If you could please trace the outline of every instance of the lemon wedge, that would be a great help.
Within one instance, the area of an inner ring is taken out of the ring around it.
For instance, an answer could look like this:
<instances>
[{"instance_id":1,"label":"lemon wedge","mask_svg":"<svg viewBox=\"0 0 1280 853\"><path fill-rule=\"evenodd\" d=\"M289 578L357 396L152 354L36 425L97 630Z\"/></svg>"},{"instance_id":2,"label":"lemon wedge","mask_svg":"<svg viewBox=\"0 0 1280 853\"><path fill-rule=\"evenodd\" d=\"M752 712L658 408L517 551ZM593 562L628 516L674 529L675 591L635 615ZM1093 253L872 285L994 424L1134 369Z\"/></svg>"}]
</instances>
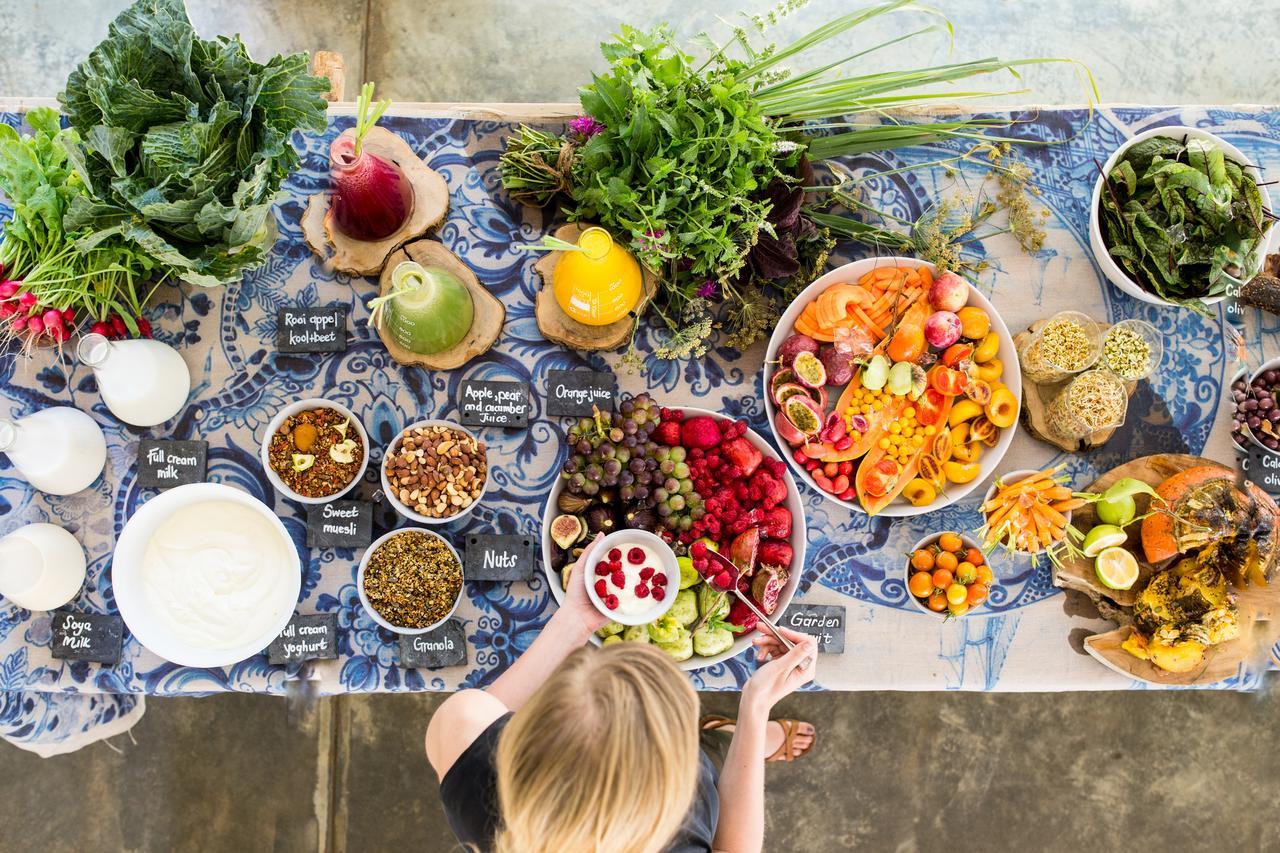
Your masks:
<instances>
[{"instance_id":1,"label":"lemon wedge","mask_svg":"<svg viewBox=\"0 0 1280 853\"><path fill-rule=\"evenodd\" d=\"M1099 524L1092 528L1086 536L1081 546L1082 552L1086 557L1096 557L1105 549L1121 545L1128 539L1127 535L1123 529L1118 526L1109 524Z\"/></svg>"},{"instance_id":2,"label":"lemon wedge","mask_svg":"<svg viewBox=\"0 0 1280 853\"><path fill-rule=\"evenodd\" d=\"M1095 570L1101 583L1110 589L1125 590L1132 588L1139 576L1139 565L1133 554L1121 547L1107 547L1098 554L1095 561Z\"/></svg>"}]
</instances>

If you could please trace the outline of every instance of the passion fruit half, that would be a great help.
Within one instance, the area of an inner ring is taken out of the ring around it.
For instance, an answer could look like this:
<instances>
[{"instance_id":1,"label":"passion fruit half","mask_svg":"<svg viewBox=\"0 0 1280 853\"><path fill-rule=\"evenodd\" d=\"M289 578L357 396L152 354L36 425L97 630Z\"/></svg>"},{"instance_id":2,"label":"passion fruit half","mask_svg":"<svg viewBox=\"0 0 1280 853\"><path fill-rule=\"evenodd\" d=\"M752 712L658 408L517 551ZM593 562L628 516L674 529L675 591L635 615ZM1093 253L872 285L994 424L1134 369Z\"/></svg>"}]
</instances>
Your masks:
<instances>
[{"instance_id":1,"label":"passion fruit half","mask_svg":"<svg viewBox=\"0 0 1280 853\"><path fill-rule=\"evenodd\" d=\"M796 355L792 368L797 380L802 384L810 388L819 388L825 385L827 378L827 371L819 357L813 352L802 351Z\"/></svg>"},{"instance_id":2,"label":"passion fruit half","mask_svg":"<svg viewBox=\"0 0 1280 853\"><path fill-rule=\"evenodd\" d=\"M796 395L787 399L783 407L786 417L795 428L805 436L814 436L821 430L824 423L822 413L818 408L816 402L806 395Z\"/></svg>"}]
</instances>

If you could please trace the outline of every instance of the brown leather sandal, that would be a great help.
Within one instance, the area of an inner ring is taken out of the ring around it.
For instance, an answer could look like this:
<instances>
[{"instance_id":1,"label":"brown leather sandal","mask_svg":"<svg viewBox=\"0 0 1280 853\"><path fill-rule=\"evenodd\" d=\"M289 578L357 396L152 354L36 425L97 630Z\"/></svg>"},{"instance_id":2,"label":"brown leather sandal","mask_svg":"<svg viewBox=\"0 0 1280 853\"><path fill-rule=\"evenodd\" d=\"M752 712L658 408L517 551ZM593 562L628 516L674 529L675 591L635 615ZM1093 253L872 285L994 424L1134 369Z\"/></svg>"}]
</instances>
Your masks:
<instances>
[{"instance_id":1,"label":"brown leather sandal","mask_svg":"<svg viewBox=\"0 0 1280 853\"><path fill-rule=\"evenodd\" d=\"M784 736L783 742L776 751L765 759L766 763L793 761L808 753L816 743L816 731L813 725L807 722L790 719L779 719L771 722L777 722L782 729ZM700 720L700 728L707 731L714 731L736 725L736 720L722 715L707 715ZM802 734L810 737L810 744L798 753L793 752L794 739Z\"/></svg>"}]
</instances>

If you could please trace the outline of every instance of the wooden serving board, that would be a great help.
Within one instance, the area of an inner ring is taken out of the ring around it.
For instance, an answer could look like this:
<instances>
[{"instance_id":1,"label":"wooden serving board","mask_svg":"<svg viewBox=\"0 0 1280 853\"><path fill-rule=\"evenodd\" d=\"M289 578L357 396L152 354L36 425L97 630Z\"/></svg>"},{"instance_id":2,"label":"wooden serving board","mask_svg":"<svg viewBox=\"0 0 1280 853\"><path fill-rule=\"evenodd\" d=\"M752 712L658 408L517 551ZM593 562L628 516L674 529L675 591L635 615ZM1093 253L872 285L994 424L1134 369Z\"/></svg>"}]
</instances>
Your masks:
<instances>
[{"instance_id":1,"label":"wooden serving board","mask_svg":"<svg viewBox=\"0 0 1280 853\"><path fill-rule=\"evenodd\" d=\"M1028 379L1024 370L1022 377L1022 401L1021 416L1024 427L1035 438L1060 448L1069 453L1083 452L1097 448L1110 439L1115 432L1114 428L1096 432L1082 439L1070 441L1060 438L1048 427L1048 406L1070 379L1053 383L1037 383ZM1014 336L1015 349L1020 352L1026 342L1046 324L1048 320L1039 320L1023 331ZM1127 382L1125 388L1130 399L1138 386L1138 382ZM1110 324L1100 323L1099 327L1103 334L1110 328Z\"/></svg>"},{"instance_id":2,"label":"wooden serving board","mask_svg":"<svg viewBox=\"0 0 1280 853\"><path fill-rule=\"evenodd\" d=\"M636 317L640 315L656 293L658 284L658 277L641 263L642 279L641 295L635 307L629 315L613 323L601 326L591 326L575 320L565 313L554 296L552 283L555 268L564 252L554 251L546 253L534 266L542 282L536 297L535 316L540 331L547 340L581 351L614 350L627 343L631 336ZM583 231L592 226L588 223L569 223L558 228L553 235L558 239L576 244Z\"/></svg>"},{"instance_id":3,"label":"wooden serving board","mask_svg":"<svg viewBox=\"0 0 1280 853\"><path fill-rule=\"evenodd\" d=\"M1105 615L1121 623L1116 629L1086 638L1084 644L1089 654L1112 670L1144 682L1162 685L1211 684L1233 676L1254 656L1263 657L1280 634L1280 578L1274 578L1265 588L1254 585L1231 590L1238 602L1241 637L1209 648L1201 667L1186 673L1170 673L1128 653L1120 647L1133 631L1132 609L1138 593L1154 574L1179 558L1152 565L1142 558L1139 523L1128 527L1129 537L1124 546L1137 556L1140 570L1139 579L1130 590L1114 590L1104 586L1097 578L1092 559L1067 554L1051 569L1054 585L1088 595ZM1207 458L1184 454L1159 454L1136 459L1110 470L1084 489L1089 492L1102 492L1121 479L1131 477L1154 487L1176 473L1207 464L1221 468L1224 476L1234 479L1234 470ZM1090 503L1074 511L1072 524L1084 534L1098 523L1095 505ZM1135 502L1139 517L1148 511L1151 498L1146 495L1136 495Z\"/></svg>"},{"instance_id":4,"label":"wooden serving board","mask_svg":"<svg viewBox=\"0 0 1280 853\"><path fill-rule=\"evenodd\" d=\"M444 351L432 354L415 353L400 346L383 327L382 321L377 324L377 332L388 351L397 362L410 365L418 365L437 370L452 370L490 349L500 336L505 320L505 306L481 284L472 270L457 256L435 240L420 240L407 244L390 256L380 277L380 295L391 293L393 272L400 263L411 260L425 266L439 266L454 274L469 289L473 304L473 323L468 333L458 344Z\"/></svg>"}]
</instances>

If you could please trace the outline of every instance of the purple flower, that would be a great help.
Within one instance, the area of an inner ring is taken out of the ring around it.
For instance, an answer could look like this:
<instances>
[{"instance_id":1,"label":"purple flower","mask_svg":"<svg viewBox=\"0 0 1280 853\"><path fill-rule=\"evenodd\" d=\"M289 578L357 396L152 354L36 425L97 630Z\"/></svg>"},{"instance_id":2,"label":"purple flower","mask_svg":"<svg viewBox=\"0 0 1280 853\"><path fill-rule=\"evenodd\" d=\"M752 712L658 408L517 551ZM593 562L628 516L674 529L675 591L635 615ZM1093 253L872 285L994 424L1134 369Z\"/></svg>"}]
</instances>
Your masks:
<instances>
[{"instance_id":1,"label":"purple flower","mask_svg":"<svg viewBox=\"0 0 1280 853\"><path fill-rule=\"evenodd\" d=\"M697 297L707 299L715 299L718 294L718 287L716 282L709 278L700 285L696 293Z\"/></svg>"},{"instance_id":2,"label":"purple flower","mask_svg":"<svg viewBox=\"0 0 1280 853\"><path fill-rule=\"evenodd\" d=\"M593 117L586 115L580 115L569 122L569 128L571 132L580 136L584 140L589 139L605 130L605 125L597 120Z\"/></svg>"},{"instance_id":3,"label":"purple flower","mask_svg":"<svg viewBox=\"0 0 1280 853\"><path fill-rule=\"evenodd\" d=\"M644 231L640 243L643 251L658 251L661 247L661 240L666 234L665 230L661 229L652 229Z\"/></svg>"}]
</instances>

